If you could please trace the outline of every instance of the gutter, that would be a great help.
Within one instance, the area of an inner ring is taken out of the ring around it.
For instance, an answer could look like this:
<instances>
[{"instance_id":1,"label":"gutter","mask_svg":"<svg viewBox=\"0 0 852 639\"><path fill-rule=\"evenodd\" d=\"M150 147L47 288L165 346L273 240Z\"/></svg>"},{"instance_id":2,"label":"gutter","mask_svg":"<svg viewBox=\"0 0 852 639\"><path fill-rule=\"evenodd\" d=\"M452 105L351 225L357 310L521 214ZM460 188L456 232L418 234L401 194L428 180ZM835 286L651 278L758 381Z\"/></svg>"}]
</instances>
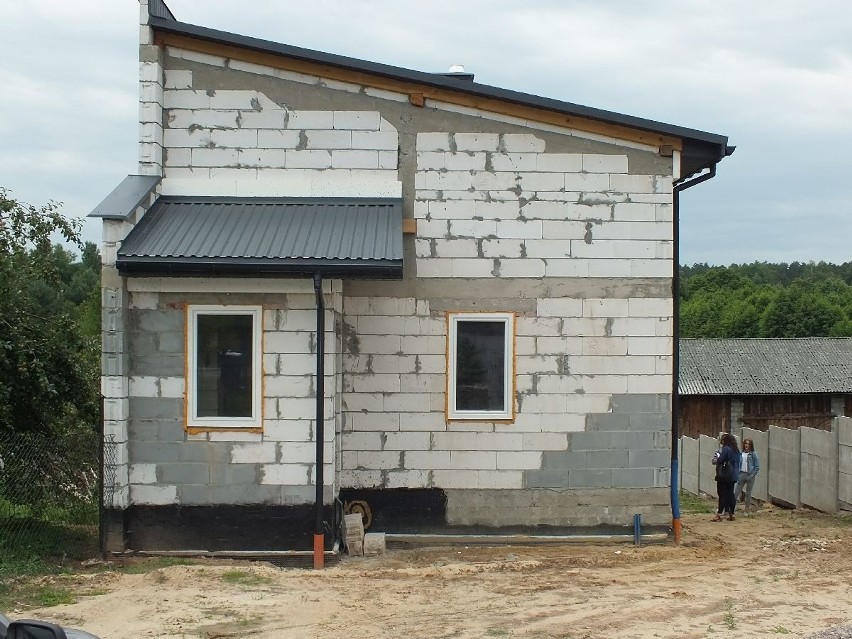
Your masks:
<instances>
[{"instance_id":1,"label":"gutter","mask_svg":"<svg viewBox=\"0 0 852 639\"><path fill-rule=\"evenodd\" d=\"M323 474L324 462L324 346L325 324L325 308L322 290L322 273L318 271L313 274L313 281L317 307L316 372L316 425L315 432L316 444L315 485L316 489L315 520L313 555L314 559L313 564L314 569L322 569L324 565L324 549L323 498L324 478Z\"/></svg>"},{"instance_id":2,"label":"gutter","mask_svg":"<svg viewBox=\"0 0 852 639\"><path fill-rule=\"evenodd\" d=\"M723 154L707 167L708 171L695 177L687 176L675 182L673 189L673 269L672 286L673 308L672 406L670 484L670 498L672 514L672 529L675 545L681 542L682 526L679 499L679 441L680 437L679 426L680 411L679 390L679 342L680 338L679 319L680 311L679 296L680 290L679 261L679 198L680 192L715 177L718 162L733 153L736 147L726 146L722 148Z\"/></svg>"}]
</instances>

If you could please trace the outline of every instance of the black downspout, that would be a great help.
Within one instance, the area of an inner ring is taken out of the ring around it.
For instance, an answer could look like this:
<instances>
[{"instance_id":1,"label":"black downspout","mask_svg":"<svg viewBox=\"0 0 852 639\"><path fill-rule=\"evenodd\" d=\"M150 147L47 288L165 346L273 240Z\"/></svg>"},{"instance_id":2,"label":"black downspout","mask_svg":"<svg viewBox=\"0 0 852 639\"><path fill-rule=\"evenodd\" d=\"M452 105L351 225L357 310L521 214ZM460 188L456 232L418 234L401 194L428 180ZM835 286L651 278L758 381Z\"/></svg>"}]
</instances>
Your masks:
<instances>
[{"instance_id":1,"label":"black downspout","mask_svg":"<svg viewBox=\"0 0 852 639\"><path fill-rule=\"evenodd\" d=\"M673 192L673 271L672 284L673 306L673 347L672 370L672 389L671 462L670 495L672 514L672 529L675 543L679 544L681 540L682 529L679 502L679 449L680 431L679 427L680 411L680 404L678 384L679 380L679 344L680 334L679 323L680 305L679 298L680 294L679 255L679 196L680 192L714 177L716 173L716 163L710 165L709 172L692 180L679 182L674 185Z\"/></svg>"},{"instance_id":2,"label":"black downspout","mask_svg":"<svg viewBox=\"0 0 852 639\"><path fill-rule=\"evenodd\" d=\"M323 474L324 462L324 345L325 323L325 309L322 291L322 274L318 272L313 275L314 288L317 308L316 359L316 426L315 430L316 444L316 460L315 477L316 493L314 543L314 569L321 569L324 565L324 524L323 520L324 492L324 478Z\"/></svg>"}]
</instances>

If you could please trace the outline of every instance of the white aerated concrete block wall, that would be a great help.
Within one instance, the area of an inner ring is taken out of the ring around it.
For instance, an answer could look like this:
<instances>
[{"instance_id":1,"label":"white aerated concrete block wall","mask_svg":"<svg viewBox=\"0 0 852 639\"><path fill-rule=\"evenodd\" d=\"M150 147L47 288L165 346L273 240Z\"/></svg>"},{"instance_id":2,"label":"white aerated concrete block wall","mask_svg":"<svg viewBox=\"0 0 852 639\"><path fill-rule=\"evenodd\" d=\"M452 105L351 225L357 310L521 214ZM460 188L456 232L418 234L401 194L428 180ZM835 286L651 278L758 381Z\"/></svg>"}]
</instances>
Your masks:
<instances>
[{"instance_id":1,"label":"white aerated concrete block wall","mask_svg":"<svg viewBox=\"0 0 852 639\"><path fill-rule=\"evenodd\" d=\"M166 114L166 127L161 138L166 149L163 194L181 195L353 197L400 197L402 188L398 178L398 132L376 111L295 110L276 103L259 91L193 88L191 70L166 70L162 104ZM280 77L318 84L318 79L231 60L230 67L264 75ZM168 55L224 68L225 60L217 57L169 48ZM361 86L338 83L341 90L361 90Z\"/></svg>"},{"instance_id":2,"label":"white aerated concrete block wall","mask_svg":"<svg viewBox=\"0 0 852 639\"><path fill-rule=\"evenodd\" d=\"M425 132L417 134L417 159L415 216L418 220L417 275L423 277L636 277L672 277L672 176L630 174L627 155L546 153L545 141L531 134Z\"/></svg>"}]
</instances>

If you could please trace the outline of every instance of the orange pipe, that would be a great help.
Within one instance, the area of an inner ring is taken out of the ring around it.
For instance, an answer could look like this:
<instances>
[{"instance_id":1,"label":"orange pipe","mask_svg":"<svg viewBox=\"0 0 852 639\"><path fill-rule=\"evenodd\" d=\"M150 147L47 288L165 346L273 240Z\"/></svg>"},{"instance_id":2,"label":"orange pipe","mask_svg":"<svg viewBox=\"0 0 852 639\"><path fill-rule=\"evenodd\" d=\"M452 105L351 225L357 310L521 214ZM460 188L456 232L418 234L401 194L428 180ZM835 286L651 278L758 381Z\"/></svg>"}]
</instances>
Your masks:
<instances>
[{"instance_id":1,"label":"orange pipe","mask_svg":"<svg viewBox=\"0 0 852 639\"><path fill-rule=\"evenodd\" d=\"M324 566L324 534L314 534L314 548L313 565L314 569L322 569Z\"/></svg>"},{"instance_id":2,"label":"orange pipe","mask_svg":"<svg viewBox=\"0 0 852 639\"><path fill-rule=\"evenodd\" d=\"M672 522L672 527L674 538L674 542L676 545L680 544L682 535L682 527L680 518L675 518Z\"/></svg>"}]
</instances>

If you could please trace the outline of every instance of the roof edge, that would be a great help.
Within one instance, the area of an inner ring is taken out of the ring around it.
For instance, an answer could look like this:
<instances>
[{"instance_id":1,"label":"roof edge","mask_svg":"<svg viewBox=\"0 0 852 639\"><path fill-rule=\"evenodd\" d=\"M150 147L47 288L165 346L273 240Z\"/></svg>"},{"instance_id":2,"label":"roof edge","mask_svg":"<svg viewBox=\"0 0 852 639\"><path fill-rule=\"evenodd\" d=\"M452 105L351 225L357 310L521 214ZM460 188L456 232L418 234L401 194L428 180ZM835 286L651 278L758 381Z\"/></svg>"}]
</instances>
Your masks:
<instances>
[{"instance_id":1,"label":"roof edge","mask_svg":"<svg viewBox=\"0 0 852 639\"><path fill-rule=\"evenodd\" d=\"M133 213L156 188L159 184L162 178L157 176L131 174L126 176L118 186L99 203L87 217L125 221L130 218Z\"/></svg>"}]
</instances>

